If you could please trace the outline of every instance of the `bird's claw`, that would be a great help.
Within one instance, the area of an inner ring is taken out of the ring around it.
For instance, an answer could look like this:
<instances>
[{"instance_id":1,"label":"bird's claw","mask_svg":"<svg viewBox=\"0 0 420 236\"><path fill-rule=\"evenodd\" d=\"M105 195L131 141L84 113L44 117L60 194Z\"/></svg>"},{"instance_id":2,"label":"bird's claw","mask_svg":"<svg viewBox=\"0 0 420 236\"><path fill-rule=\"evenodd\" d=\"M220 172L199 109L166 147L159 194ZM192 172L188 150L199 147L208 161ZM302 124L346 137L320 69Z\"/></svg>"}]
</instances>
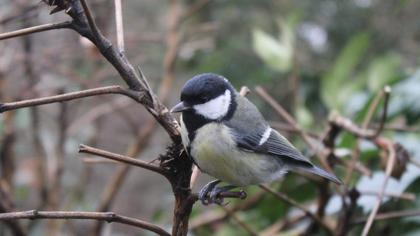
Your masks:
<instances>
[{"instance_id":1,"label":"bird's claw","mask_svg":"<svg viewBox=\"0 0 420 236\"><path fill-rule=\"evenodd\" d=\"M221 193L226 192L236 187L231 185L220 187L216 187L216 185L221 181L215 182L217 181L213 181L206 185L199 193L199 201L200 199L203 205L207 205L215 203L215 204L222 205L224 201L224 198L219 196Z\"/></svg>"},{"instance_id":2,"label":"bird's claw","mask_svg":"<svg viewBox=\"0 0 420 236\"><path fill-rule=\"evenodd\" d=\"M207 197L208 193L213 191L217 184L221 182L220 180L216 180L207 184L199 191L198 198L202 203L203 205L207 205L213 203Z\"/></svg>"}]
</instances>

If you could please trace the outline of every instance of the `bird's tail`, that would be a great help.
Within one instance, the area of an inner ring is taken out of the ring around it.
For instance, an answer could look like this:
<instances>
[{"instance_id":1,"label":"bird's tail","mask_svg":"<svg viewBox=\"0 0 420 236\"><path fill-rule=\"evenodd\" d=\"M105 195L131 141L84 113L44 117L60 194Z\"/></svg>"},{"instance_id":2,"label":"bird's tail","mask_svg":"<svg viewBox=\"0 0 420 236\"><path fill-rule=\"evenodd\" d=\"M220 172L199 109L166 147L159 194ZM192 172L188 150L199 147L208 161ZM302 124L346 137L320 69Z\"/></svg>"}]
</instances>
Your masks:
<instances>
[{"instance_id":1,"label":"bird's tail","mask_svg":"<svg viewBox=\"0 0 420 236\"><path fill-rule=\"evenodd\" d=\"M305 172L308 172L325 178L337 184L341 185L342 183L343 182L334 175L314 165L311 166L294 166L294 169Z\"/></svg>"}]
</instances>

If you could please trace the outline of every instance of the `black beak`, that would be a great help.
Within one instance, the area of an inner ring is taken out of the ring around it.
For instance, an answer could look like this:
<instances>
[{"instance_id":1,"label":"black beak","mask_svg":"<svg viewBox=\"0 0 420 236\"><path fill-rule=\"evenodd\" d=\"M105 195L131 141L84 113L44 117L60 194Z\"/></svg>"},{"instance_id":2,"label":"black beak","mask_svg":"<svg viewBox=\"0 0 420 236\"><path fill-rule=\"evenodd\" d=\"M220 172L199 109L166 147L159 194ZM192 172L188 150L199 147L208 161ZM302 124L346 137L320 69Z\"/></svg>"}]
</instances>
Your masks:
<instances>
[{"instance_id":1,"label":"black beak","mask_svg":"<svg viewBox=\"0 0 420 236\"><path fill-rule=\"evenodd\" d=\"M183 102L181 102L179 103L173 107L170 111L171 113L175 113L180 112L191 109L191 106L190 106Z\"/></svg>"}]
</instances>

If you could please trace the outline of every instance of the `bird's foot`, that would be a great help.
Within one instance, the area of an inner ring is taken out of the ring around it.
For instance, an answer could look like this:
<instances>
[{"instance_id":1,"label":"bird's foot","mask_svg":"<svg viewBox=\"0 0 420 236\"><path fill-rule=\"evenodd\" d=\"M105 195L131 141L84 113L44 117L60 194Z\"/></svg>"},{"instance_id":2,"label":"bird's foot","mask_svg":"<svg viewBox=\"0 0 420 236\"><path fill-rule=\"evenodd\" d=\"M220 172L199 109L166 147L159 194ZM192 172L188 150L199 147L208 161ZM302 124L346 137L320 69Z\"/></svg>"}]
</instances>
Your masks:
<instances>
[{"instance_id":1,"label":"bird's foot","mask_svg":"<svg viewBox=\"0 0 420 236\"><path fill-rule=\"evenodd\" d=\"M220 196L221 193L230 192L228 191L232 189L237 187L235 186L229 185L221 187L219 187L215 186L221 182L220 180L215 180L205 185L200 191L198 195L198 199L202 202L203 205L207 205L215 203L220 205L223 204L224 198Z\"/></svg>"},{"instance_id":2,"label":"bird's foot","mask_svg":"<svg viewBox=\"0 0 420 236\"><path fill-rule=\"evenodd\" d=\"M216 186L218 184L222 181L219 180L215 180L211 182L210 182L207 184L199 191L198 198L202 203L204 205L212 204L211 203L207 197L208 193L212 191Z\"/></svg>"},{"instance_id":3,"label":"bird's foot","mask_svg":"<svg viewBox=\"0 0 420 236\"><path fill-rule=\"evenodd\" d=\"M235 188L236 188L236 186L228 185L229 186L217 187L213 188L213 189L210 193L208 201L210 203L215 203L220 205L223 204L224 198L219 196L222 193L227 192L232 189Z\"/></svg>"}]
</instances>

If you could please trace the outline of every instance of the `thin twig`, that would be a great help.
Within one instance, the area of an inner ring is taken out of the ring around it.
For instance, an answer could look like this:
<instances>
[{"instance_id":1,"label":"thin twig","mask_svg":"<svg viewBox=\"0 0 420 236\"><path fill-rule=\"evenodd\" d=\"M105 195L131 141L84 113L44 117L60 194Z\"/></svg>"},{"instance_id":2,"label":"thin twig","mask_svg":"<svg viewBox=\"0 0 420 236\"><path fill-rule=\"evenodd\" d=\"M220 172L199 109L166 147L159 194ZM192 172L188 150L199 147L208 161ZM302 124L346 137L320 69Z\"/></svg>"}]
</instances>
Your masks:
<instances>
[{"instance_id":1,"label":"thin twig","mask_svg":"<svg viewBox=\"0 0 420 236\"><path fill-rule=\"evenodd\" d=\"M97 26L90 9L85 0L80 0L80 2L82 5L86 18L88 22L88 24L96 40L100 39L101 38L101 34Z\"/></svg>"},{"instance_id":2,"label":"thin twig","mask_svg":"<svg viewBox=\"0 0 420 236\"><path fill-rule=\"evenodd\" d=\"M416 199L416 195L412 193L399 193L385 192L383 195L383 196L395 198L411 201L415 201ZM380 193L373 191L364 190L362 191L358 191L363 195L370 195L379 196L380 194Z\"/></svg>"},{"instance_id":3,"label":"thin twig","mask_svg":"<svg viewBox=\"0 0 420 236\"><path fill-rule=\"evenodd\" d=\"M79 144L79 152L82 153L86 153L95 155L99 156L116 161L125 163L131 165L140 167L160 174L166 177L168 173L163 169L157 166L153 165L150 164L144 161L138 160L134 158L129 157L118 154L113 153L103 150L95 148L85 145L81 144L80 146Z\"/></svg>"},{"instance_id":4,"label":"thin twig","mask_svg":"<svg viewBox=\"0 0 420 236\"><path fill-rule=\"evenodd\" d=\"M235 213L225 206L221 206L222 208L226 213L229 216L238 224L246 231L249 235L256 236L259 234L254 230L245 222L238 217Z\"/></svg>"},{"instance_id":5,"label":"thin twig","mask_svg":"<svg viewBox=\"0 0 420 236\"><path fill-rule=\"evenodd\" d=\"M420 216L420 210L406 210L402 211L398 211L382 213L377 214L374 219L375 221L378 220L386 220L400 218L409 217ZM362 224L364 223L369 219L365 217L358 219L351 223L354 224Z\"/></svg>"},{"instance_id":6,"label":"thin twig","mask_svg":"<svg viewBox=\"0 0 420 236\"><path fill-rule=\"evenodd\" d=\"M305 207L300 204L286 195L282 193L275 191L268 186L260 183L259 187L268 192L272 194L283 201L284 201L291 205L296 207L304 212L315 221L324 228L329 235L334 235L334 234L331 228L321 219L320 218Z\"/></svg>"},{"instance_id":7,"label":"thin twig","mask_svg":"<svg viewBox=\"0 0 420 236\"><path fill-rule=\"evenodd\" d=\"M300 214L287 219L289 218L283 219L279 219L278 221L264 229L259 232L259 236L272 236L278 234L276 233L280 231L285 228L286 228L290 225L293 225L297 223L306 218L306 214Z\"/></svg>"},{"instance_id":8,"label":"thin twig","mask_svg":"<svg viewBox=\"0 0 420 236\"><path fill-rule=\"evenodd\" d=\"M411 163L417 167L420 168L420 161L419 161L413 157L410 157L409 162L410 160L410 164Z\"/></svg>"},{"instance_id":9,"label":"thin twig","mask_svg":"<svg viewBox=\"0 0 420 236\"><path fill-rule=\"evenodd\" d=\"M199 168L195 165L194 165L191 177L190 183L190 187L191 189L193 188L200 173L201 172Z\"/></svg>"},{"instance_id":10,"label":"thin twig","mask_svg":"<svg viewBox=\"0 0 420 236\"><path fill-rule=\"evenodd\" d=\"M239 93L240 95L245 97L246 96L251 92L249 88L246 86L242 86Z\"/></svg>"},{"instance_id":11,"label":"thin twig","mask_svg":"<svg viewBox=\"0 0 420 236\"><path fill-rule=\"evenodd\" d=\"M353 171L357 162L359 161L360 152L359 148L360 144L360 139L358 138L355 143L353 149L351 157L351 160L348 165L349 165L347 169L346 170L346 174L344 182L347 186L349 184L351 180L353 175ZM363 130L367 130L370 122L381 100L384 95L384 90L381 90L381 92L377 94L371 103L366 114L362 123L361 127ZM378 125L378 131L379 129L380 125L379 127Z\"/></svg>"},{"instance_id":12,"label":"thin twig","mask_svg":"<svg viewBox=\"0 0 420 236\"><path fill-rule=\"evenodd\" d=\"M304 130L300 128L299 124L296 121L278 102L274 100L274 98L269 95L261 86L257 86L255 89L256 93L262 98L284 119L301 135L303 139L308 145L317 155L321 163L328 171L332 172L332 170L330 166L327 162L326 160L329 152L325 148L321 148L314 144L310 137Z\"/></svg>"},{"instance_id":13,"label":"thin twig","mask_svg":"<svg viewBox=\"0 0 420 236\"><path fill-rule=\"evenodd\" d=\"M125 165L119 167L115 174L112 175L111 179L107 185L107 188L102 192L100 200L98 206L96 209L98 211L108 211L112 204L115 199L118 192L121 187L124 180L128 174L131 167L131 165ZM138 135L134 138L132 143L130 144L125 153L126 156L138 156L144 149L147 145L150 139L151 135L157 126L157 123L155 119L149 118L145 123L145 124L140 127L138 131ZM98 224L95 224L93 228L93 235L100 235L102 223L101 225L98 221Z\"/></svg>"},{"instance_id":14,"label":"thin twig","mask_svg":"<svg viewBox=\"0 0 420 236\"><path fill-rule=\"evenodd\" d=\"M106 94L122 94L137 100L138 97L136 96L130 91L124 89L119 86L107 86L103 87L85 90L73 92L52 96L41 98L30 99L21 101L0 104L0 113L7 111L21 108L30 107L47 104L67 101L82 98L99 95Z\"/></svg>"},{"instance_id":15,"label":"thin twig","mask_svg":"<svg viewBox=\"0 0 420 236\"><path fill-rule=\"evenodd\" d=\"M381 189L379 193L378 198L370 214L362 232L362 236L367 236L370 230L376 215L379 209L382 202L385 191L385 189L388 183L389 178L394 167L394 166L396 159L396 152L393 144L391 141L387 140L388 159L385 174L384 181Z\"/></svg>"},{"instance_id":16,"label":"thin twig","mask_svg":"<svg viewBox=\"0 0 420 236\"><path fill-rule=\"evenodd\" d=\"M273 128L277 130L287 132L287 133L300 134L301 131L300 130L296 130L295 128L284 122L273 121L269 121L269 123L271 126ZM317 134L313 132L307 132L307 135L314 139L321 139L321 137Z\"/></svg>"},{"instance_id":17,"label":"thin twig","mask_svg":"<svg viewBox=\"0 0 420 236\"><path fill-rule=\"evenodd\" d=\"M391 87L389 86L385 86L383 89L382 93L384 94L384 101L382 113L381 118L379 125L379 126L376 130L375 134L371 137L373 139L377 137L382 131L384 127L386 121L388 108L388 104L391 91ZM366 126L367 128L367 125Z\"/></svg>"},{"instance_id":18,"label":"thin twig","mask_svg":"<svg viewBox=\"0 0 420 236\"><path fill-rule=\"evenodd\" d=\"M4 213L0 213L0 220L31 219L29 220L42 219L88 219L105 221L109 223L114 222L132 226L154 232L160 235L170 236L170 234L160 227L151 223L141 220L134 218L119 215L113 212L93 212L71 211L43 211L32 210L28 211L14 212Z\"/></svg>"},{"instance_id":19,"label":"thin twig","mask_svg":"<svg viewBox=\"0 0 420 236\"><path fill-rule=\"evenodd\" d=\"M361 127L365 130L368 126L374 115L381 100L385 93L384 94L384 90L381 90L375 97L371 103L366 114L366 115L363 120Z\"/></svg>"},{"instance_id":20,"label":"thin twig","mask_svg":"<svg viewBox=\"0 0 420 236\"><path fill-rule=\"evenodd\" d=\"M120 52L124 52L125 48L124 43L124 39L123 20L122 11L121 0L114 0L115 10L116 27L117 35L117 42L118 48Z\"/></svg>"},{"instance_id":21,"label":"thin twig","mask_svg":"<svg viewBox=\"0 0 420 236\"><path fill-rule=\"evenodd\" d=\"M51 30L60 29L71 28L72 24L71 22L67 21L66 22L56 23L51 23L30 27L10 32L8 32L0 34L0 40L8 39L22 36L35 33L40 32Z\"/></svg>"},{"instance_id":22,"label":"thin twig","mask_svg":"<svg viewBox=\"0 0 420 236\"><path fill-rule=\"evenodd\" d=\"M332 113L330 116L329 121L332 125L339 127L339 128L344 130L357 137L366 139L370 139L370 138L375 136L376 132L373 130L364 129L353 123L353 121L336 113Z\"/></svg>"},{"instance_id":23,"label":"thin twig","mask_svg":"<svg viewBox=\"0 0 420 236\"><path fill-rule=\"evenodd\" d=\"M227 212L223 212L216 210L212 211L207 211L199 215L194 217L190 222L190 230L193 230L199 227L223 220L227 218L229 216L225 213ZM248 209L259 203L262 198L264 197L266 192L262 190L260 190L260 191L247 198L246 200L242 201L234 206L231 206L230 209L233 212L244 210Z\"/></svg>"},{"instance_id":24,"label":"thin twig","mask_svg":"<svg viewBox=\"0 0 420 236\"><path fill-rule=\"evenodd\" d=\"M84 158L81 160L85 163L90 164L100 164L98 163L103 164L101 163L110 164L119 164L119 162L113 160L98 158Z\"/></svg>"},{"instance_id":25,"label":"thin twig","mask_svg":"<svg viewBox=\"0 0 420 236\"><path fill-rule=\"evenodd\" d=\"M263 98L264 100L270 104L270 106L274 108L276 112L280 114L283 118L297 130L301 132L303 132L302 131L298 124L292 116L281 106L264 90L261 86L257 86L255 89L255 90L259 96Z\"/></svg>"}]
</instances>

